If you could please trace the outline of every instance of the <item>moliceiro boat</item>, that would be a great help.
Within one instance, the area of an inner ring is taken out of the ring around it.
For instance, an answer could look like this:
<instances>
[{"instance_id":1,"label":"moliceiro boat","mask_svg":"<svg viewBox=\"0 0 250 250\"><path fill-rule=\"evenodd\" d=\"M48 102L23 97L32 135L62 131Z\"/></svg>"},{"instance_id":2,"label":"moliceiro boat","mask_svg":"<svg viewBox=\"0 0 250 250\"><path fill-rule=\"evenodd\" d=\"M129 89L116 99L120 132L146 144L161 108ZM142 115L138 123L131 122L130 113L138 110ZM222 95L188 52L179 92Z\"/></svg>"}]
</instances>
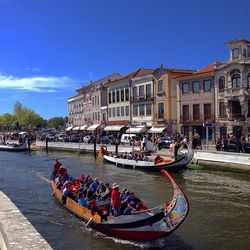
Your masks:
<instances>
[{"instance_id":1,"label":"moliceiro boat","mask_svg":"<svg viewBox=\"0 0 250 250\"><path fill-rule=\"evenodd\" d=\"M61 190L57 188L54 180L51 180L51 185L53 189L53 194L57 200L63 204L66 208L82 220L86 222L86 225L106 235L117 238L138 242L138 241L143 242L152 241L167 236L178 228L188 215L189 209L189 203L184 193L167 171L163 170L160 172L171 181L174 191L172 200L164 204L154 208L137 211L129 215L122 215L115 217L110 214L104 218L97 213L92 211L89 209L80 205L73 199L64 196Z\"/></svg>"},{"instance_id":2,"label":"moliceiro boat","mask_svg":"<svg viewBox=\"0 0 250 250\"><path fill-rule=\"evenodd\" d=\"M103 159L108 162L111 163L124 167L137 168L145 170L153 171L154 172L158 172L165 169L165 170L170 171L176 171L185 167L192 159L194 154L194 150L190 147L189 146L187 152L182 155L179 155L178 157L170 159L165 159L167 160L161 159L162 160L157 163L154 159L149 159L153 157L149 156L147 160L137 160L119 157L116 155L109 154L107 150L102 150L101 148L102 153L99 153L99 156L102 155Z\"/></svg>"},{"instance_id":3,"label":"moliceiro boat","mask_svg":"<svg viewBox=\"0 0 250 250\"><path fill-rule=\"evenodd\" d=\"M23 152L28 150L28 146L27 143L18 144L14 143L15 144L0 144L0 151L4 151L17 152Z\"/></svg>"}]
</instances>

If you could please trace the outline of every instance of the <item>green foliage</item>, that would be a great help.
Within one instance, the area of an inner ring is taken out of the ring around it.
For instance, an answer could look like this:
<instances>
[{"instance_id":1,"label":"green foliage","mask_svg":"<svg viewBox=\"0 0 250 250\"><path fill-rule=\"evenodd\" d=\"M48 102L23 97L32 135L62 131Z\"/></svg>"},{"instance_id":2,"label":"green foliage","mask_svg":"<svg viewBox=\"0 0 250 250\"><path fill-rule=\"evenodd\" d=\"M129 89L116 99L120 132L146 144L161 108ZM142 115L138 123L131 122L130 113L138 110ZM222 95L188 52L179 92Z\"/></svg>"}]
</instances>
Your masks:
<instances>
[{"instance_id":1,"label":"green foliage","mask_svg":"<svg viewBox=\"0 0 250 250\"><path fill-rule=\"evenodd\" d=\"M63 117L54 117L52 118L47 121L48 127L53 128L59 128L63 126L65 122Z\"/></svg>"},{"instance_id":2,"label":"green foliage","mask_svg":"<svg viewBox=\"0 0 250 250\"><path fill-rule=\"evenodd\" d=\"M16 128L17 124L19 125L17 126L24 126L28 128L30 128L36 126L40 126L45 124L45 120L32 110L25 107L19 102L16 102L14 106L14 114L11 114L7 113L0 116L0 123L1 127L8 127L8 131L10 127L15 128Z\"/></svg>"}]
</instances>

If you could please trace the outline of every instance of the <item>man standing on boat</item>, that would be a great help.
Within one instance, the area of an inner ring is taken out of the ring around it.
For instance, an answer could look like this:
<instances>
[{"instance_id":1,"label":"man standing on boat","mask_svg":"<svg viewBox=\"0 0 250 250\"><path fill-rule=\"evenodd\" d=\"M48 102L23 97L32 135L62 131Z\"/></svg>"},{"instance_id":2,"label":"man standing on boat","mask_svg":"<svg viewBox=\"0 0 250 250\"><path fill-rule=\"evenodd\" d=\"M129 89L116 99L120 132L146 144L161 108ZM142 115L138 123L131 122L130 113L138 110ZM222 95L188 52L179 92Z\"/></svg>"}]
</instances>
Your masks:
<instances>
[{"instance_id":1,"label":"man standing on boat","mask_svg":"<svg viewBox=\"0 0 250 250\"><path fill-rule=\"evenodd\" d=\"M113 215L116 217L120 215L121 201L121 199L119 189L119 185L117 183L113 183L111 197L111 204L113 212Z\"/></svg>"}]
</instances>

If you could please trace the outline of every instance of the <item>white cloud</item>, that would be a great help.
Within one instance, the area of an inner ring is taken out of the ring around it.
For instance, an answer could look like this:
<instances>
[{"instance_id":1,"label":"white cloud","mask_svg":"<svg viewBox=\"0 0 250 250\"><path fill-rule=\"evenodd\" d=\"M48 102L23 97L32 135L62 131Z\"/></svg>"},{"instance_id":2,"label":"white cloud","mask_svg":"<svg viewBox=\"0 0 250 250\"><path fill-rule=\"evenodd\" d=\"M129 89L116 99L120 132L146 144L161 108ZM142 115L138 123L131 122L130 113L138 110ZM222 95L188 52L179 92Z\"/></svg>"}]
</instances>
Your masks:
<instances>
[{"instance_id":1,"label":"white cloud","mask_svg":"<svg viewBox=\"0 0 250 250\"><path fill-rule=\"evenodd\" d=\"M23 77L25 78L10 76L0 74L0 89L8 89L19 90L35 92L55 92L61 89L74 89L77 87L76 82L77 81L69 77L59 77L43 76Z\"/></svg>"}]
</instances>

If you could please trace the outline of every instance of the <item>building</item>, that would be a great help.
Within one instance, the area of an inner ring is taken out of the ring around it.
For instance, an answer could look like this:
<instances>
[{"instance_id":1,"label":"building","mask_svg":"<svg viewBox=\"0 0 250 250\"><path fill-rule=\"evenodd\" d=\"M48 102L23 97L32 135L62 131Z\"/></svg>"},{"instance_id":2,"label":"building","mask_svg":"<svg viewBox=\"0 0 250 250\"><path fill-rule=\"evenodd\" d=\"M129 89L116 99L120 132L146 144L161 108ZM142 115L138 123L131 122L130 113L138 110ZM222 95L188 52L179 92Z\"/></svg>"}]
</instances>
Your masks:
<instances>
[{"instance_id":1,"label":"building","mask_svg":"<svg viewBox=\"0 0 250 250\"><path fill-rule=\"evenodd\" d=\"M194 134L199 134L202 139L206 139L206 130L205 126L208 126L209 139L214 141L215 129L214 130L215 118L215 106L214 81L214 64L210 65L186 76L172 79L177 82L177 130L186 135L189 140L191 140Z\"/></svg>"},{"instance_id":2,"label":"building","mask_svg":"<svg viewBox=\"0 0 250 250\"><path fill-rule=\"evenodd\" d=\"M239 134L248 138L250 134L250 41L243 39L238 39L225 43L230 49L230 59L225 62L215 62L215 92L216 106L215 110L216 114L216 136L219 137L228 134L236 134L237 130Z\"/></svg>"},{"instance_id":3,"label":"building","mask_svg":"<svg viewBox=\"0 0 250 250\"><path fill-rule=\"evenodd\" d=\"M157 127L161 126L165 128L169 134L171 134L176 131L177 127L177 102L176 85L176 81L172 80L174 78L189 75L194 71L190 70L184 70L165 68L162 66L154 71L154 94L155 98L154 109L153 125Z\"/></svg>"},{"instance_id":4,"label":"building","mask_svg":"<svg viewBox=\"0 0 250 250\"><path fill-rule=\"evenodd\" d=\"M68 99L68 126L67 130L82 130L95 131L100 124L106 122L107 112L107 84L113 80L118 79L122 77L120 74L114 73L94 82L89 83L76 91L77 95Z\"/></svg>"}]
</instances>

